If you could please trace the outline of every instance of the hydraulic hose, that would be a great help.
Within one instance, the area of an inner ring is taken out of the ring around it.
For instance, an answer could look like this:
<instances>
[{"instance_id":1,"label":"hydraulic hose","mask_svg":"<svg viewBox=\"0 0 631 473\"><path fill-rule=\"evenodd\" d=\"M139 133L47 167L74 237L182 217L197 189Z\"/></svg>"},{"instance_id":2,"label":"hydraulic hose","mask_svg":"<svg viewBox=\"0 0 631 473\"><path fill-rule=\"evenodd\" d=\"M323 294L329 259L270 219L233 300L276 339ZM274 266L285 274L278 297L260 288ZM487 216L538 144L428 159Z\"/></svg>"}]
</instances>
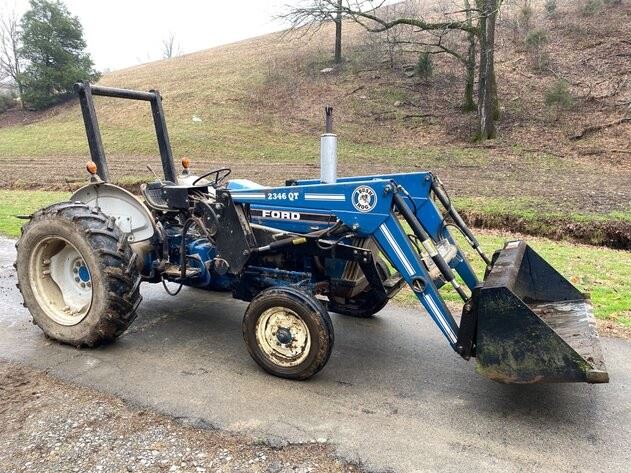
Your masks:
<instances>
[{"instance_id":1,"label":"hydraulic hose","mask_svg":"<svg viewBox=\"0 0 631 473\"><path fill-rule=\"evenodd\" d=\"M396 208L410 226L413 232L419 239L422 245L434 262L447 282L449 282L460 296L465 302L469 299L465 292L458 283L453 272L448 264L434 246L429 235L422 226L414 213L406 203L399 193L395 192L393 196L393 200Z\"/></svg>"},{"instance_id":2,"label":"hydraulic hose","mask_svg":"<svg viewBox=\"0 0 631 473\"><path fill-rule=\"evenodd\" d=\"M456 226L463 234L471 246L480 256L483 259L487 266L491 266L491 261L481 248L479 242L470 230L458 212L453 206L449 197L441 181L437 177L433 176L432 181L431 188L434 194L438 199L454 222Z\"/></svg>"}]
</instances>

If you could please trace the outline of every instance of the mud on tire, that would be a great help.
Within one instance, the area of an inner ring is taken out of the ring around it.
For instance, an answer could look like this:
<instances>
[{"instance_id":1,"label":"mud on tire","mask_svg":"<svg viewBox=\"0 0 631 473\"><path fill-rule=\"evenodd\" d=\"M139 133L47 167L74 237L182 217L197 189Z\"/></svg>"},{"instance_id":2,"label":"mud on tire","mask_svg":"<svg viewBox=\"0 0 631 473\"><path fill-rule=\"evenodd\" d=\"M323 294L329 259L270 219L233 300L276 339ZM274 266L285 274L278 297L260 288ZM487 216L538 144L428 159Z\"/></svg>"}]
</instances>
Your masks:
<instances>
[{"instance_id":1,"label":"mud on tire","mask_svg":"<svg viewBox=\"0 0 631 473\"><path fill-rule=\"evenodd\" d=\"M98 209L84 204L67 202L53 205L37 212L22 229L22 235L16 244L18 285L24 299L24 306L28 308L36 324L52 339L79 347L84 346L92 347L112 341L127 329L136 316L136 309L141 300L139 289L141 277L136 266L137 255L132 251L125 235L116 225L114 219L105 215Z\"/></svg>"}]
</instances>

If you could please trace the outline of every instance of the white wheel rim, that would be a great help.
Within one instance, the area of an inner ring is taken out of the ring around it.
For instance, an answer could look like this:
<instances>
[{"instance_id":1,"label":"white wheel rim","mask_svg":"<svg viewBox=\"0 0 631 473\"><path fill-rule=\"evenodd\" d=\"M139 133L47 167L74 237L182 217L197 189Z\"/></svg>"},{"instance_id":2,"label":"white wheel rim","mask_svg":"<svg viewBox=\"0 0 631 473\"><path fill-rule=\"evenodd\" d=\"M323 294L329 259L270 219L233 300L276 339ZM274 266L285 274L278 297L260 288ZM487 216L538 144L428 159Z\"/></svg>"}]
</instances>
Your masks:
<instances>
[{"instance_id":1,"label":"white wheel rim","mask_svg":"<svg viewBox=\"0 0 631 473\"><path fill-rule=\"evenodd\" d=\"M90 271L84 259L74 245L60 237L48 237L37 244L30 258L30 269L29 273L32 290L39 305L49 318L61 325L72 326L81 322L87 314L91 306L92 300L92 280Z\"/></svg>"},{"instance_id":2,"label":"white wheel rim","mask_svg":"<svg viewBox=\"0 0 631 473\"><path fill-rule=\"evenodd\" d=\"M310 334L306 324L294 311L285 307L273 307L263 312L256 323L256 342L272 363L282 367L292 367L300 364L308 357L311 346Z\"/></svg>"}]
</instances>

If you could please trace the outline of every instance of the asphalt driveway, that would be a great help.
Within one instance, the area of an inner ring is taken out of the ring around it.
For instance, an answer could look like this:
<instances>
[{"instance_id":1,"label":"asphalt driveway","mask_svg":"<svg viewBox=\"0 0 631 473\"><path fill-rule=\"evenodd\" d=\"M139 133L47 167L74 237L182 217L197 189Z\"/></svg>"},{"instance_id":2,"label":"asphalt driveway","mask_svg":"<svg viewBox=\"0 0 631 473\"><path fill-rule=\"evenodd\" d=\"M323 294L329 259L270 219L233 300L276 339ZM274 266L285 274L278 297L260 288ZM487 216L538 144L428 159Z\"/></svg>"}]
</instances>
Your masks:
<instances>
[{"instance_id":1,"label":"asphalt driveway","mask_svg":"<svg viewBox=\"0 0 631 473\"><path fill-rule=\"evenodd\" d=\"M94 350L79 350L47 340L21 305L13 271L14 248L11 240L0 240L0 357L44 369L55 376L120 396L131 402L199 425L239 432L274 443L324 441L332 443L343 458L362 462L369 469L407 472L432 470L451 471L627 471L631 462L631 342L619 339L601 339L611 381L608 385L567 385L503 386L475 375L474 364L456 357L429 318L418 310L389 306L373 320L359 320L333 315L337 341L328 366L311 381L297 382L274 378L261 371L248 355L241 337L241 317L247 305L224 296L186 288L175 298L166 295L160 286L142 286L144 301L130 330L112 345Z\"/></svg>"}]
</instances>

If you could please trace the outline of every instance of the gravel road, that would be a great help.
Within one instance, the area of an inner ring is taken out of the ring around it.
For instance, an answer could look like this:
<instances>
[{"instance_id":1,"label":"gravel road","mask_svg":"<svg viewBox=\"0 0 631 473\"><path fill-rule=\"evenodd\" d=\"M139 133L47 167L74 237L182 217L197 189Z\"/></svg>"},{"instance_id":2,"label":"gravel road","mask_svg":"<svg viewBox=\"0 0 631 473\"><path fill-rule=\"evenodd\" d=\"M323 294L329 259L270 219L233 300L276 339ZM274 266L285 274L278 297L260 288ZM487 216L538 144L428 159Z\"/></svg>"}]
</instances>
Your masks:
<instances>
[{"instance_id":1,"label":"gravel road","mask_svg":"<svg viewBox=\"0 0 631 473\"><path fill-rule=\"evenodd\" d=\"M0 361L0 423L3 427L0 436L0 472L196 472L263 472L267 473L358 472L358 467L333 458L331 446L320 444L273 446L263 440L209 429L200 421L198 428L138 407L128 405L119 398L58 380L38 370Z\"/></svg>"}]
</instances>

